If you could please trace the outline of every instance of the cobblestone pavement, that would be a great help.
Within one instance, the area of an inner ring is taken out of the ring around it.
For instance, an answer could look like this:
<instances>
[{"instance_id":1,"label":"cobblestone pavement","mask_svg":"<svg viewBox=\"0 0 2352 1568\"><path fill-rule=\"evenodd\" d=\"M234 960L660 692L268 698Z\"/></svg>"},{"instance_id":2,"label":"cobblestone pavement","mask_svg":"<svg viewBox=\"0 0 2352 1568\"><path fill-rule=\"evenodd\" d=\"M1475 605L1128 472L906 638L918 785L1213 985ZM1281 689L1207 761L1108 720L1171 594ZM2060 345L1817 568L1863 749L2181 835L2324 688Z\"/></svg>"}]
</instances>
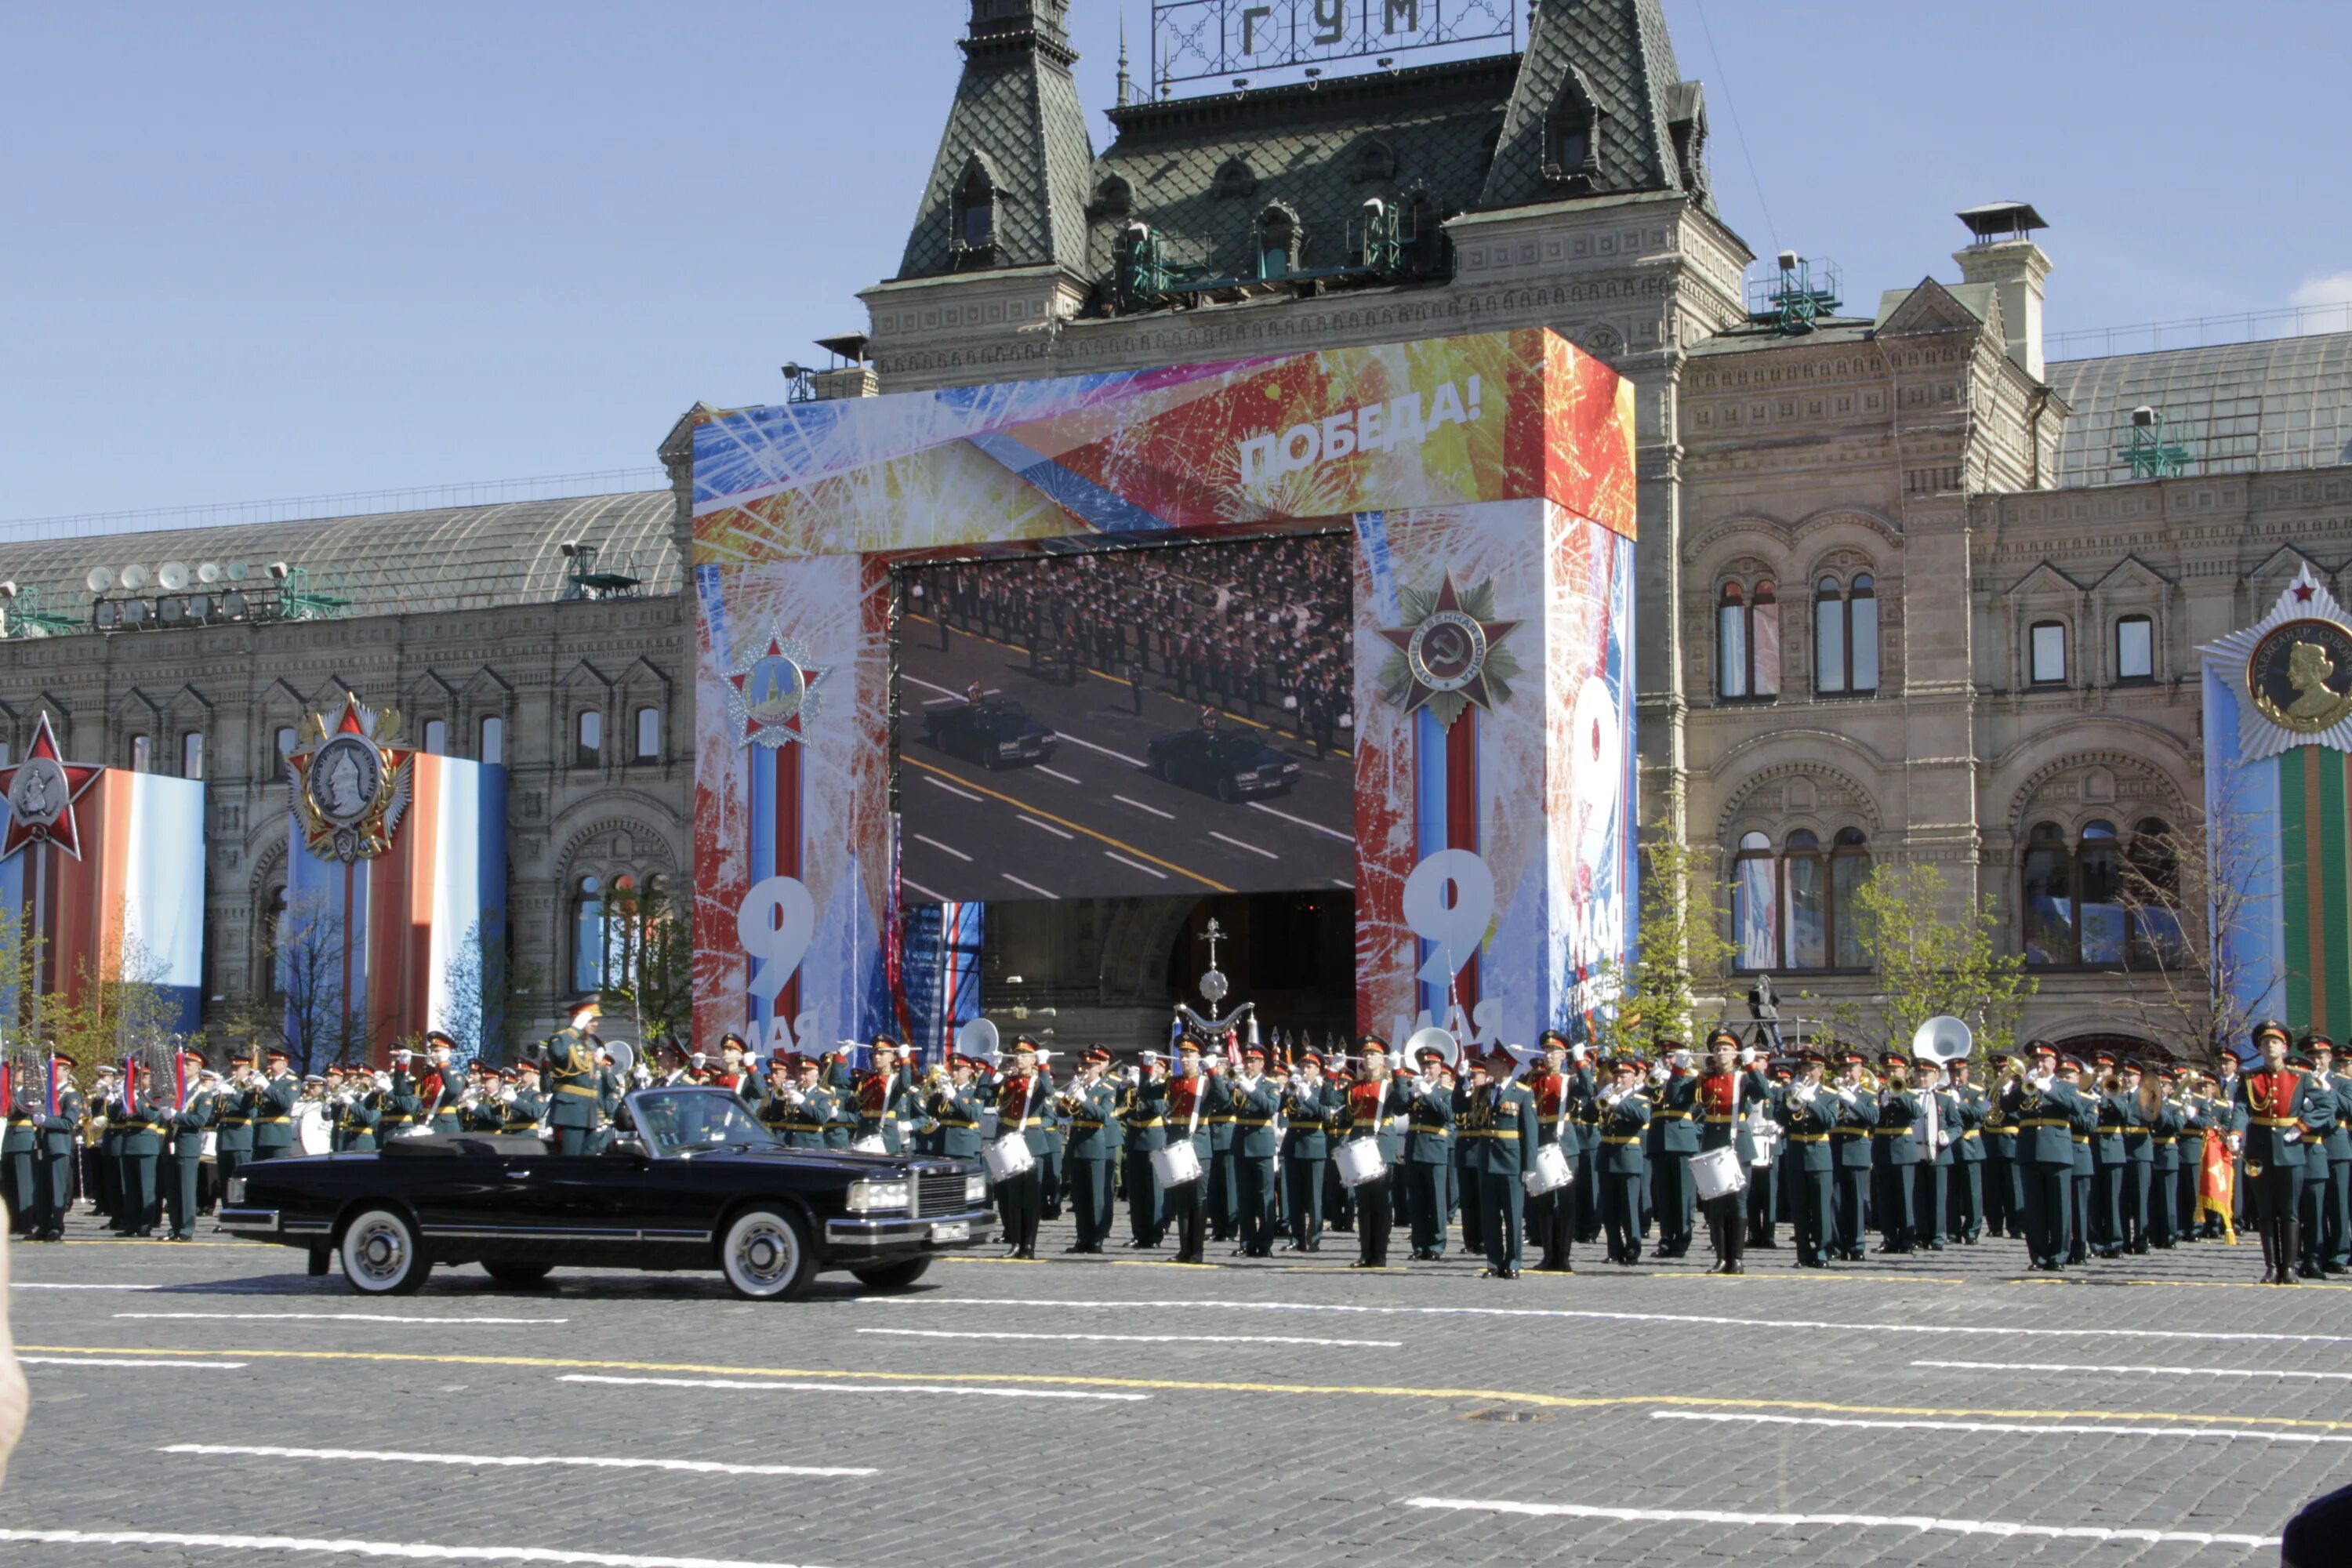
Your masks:
<instances>
[{"instance_id":1,"label":"cobblestone pavement","mask_svg":"<svg viewBox=\"0 0 2352 1568\"><path fill-rule=\"evenodd\" d=\"M84 1220L65 1247L16 1247L12 1314L34 1393L34 1420L0 1498L0 1554L33 1568L58 1564L358 1562L375 1554L466 1561L831 1565L1183 1563L2273 1563L2282 1523L2305 1500L2352 1479L2352 1288L2255 1286L2256 1247L2210 1244L2031 1279L2012 1241L1824 1272L1792 1269L1790 1251L1751 1253L1748 1277L1716 1279L1692 1262L1614 1269L1581 1247L1578 1275L1483 1281L1470 1261L1358 1273L1346 1235L1292 1259L1182 1268L1138 1253L1062 1259L1068 1226L1047 1226L1045 1263L958 1259L899 1296L863 1295L843 1276L796 1305L738 1302L714 1277L559 1272L546 1289L504 1290L474 1268L440 1269L418 1296L363 1300L288 1249L209 1238L198 1245L99 1241Z\"/></svg>"}]
</instances>

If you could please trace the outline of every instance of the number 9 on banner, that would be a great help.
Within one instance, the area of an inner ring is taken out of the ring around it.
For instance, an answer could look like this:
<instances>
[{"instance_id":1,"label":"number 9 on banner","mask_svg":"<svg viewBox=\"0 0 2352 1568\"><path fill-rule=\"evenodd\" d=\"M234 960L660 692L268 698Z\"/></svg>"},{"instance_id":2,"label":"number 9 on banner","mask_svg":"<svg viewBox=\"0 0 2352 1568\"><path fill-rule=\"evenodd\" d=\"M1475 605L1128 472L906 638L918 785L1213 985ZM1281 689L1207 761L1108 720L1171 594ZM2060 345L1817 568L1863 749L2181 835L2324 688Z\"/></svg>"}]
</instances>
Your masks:
<instances>
[{"instance_id":1,"label":"number 9 on banner","mask_svg":"<svg viewBox=\"0 0 2352 1568\"><path fill-rule=\"evenodd\" d=\"M1423 983L1444 987L1476 951L1493 917L1495 892L1492 873L1478 855L1467 849L1447 849L1433 854L1418 864L1407 879L1402 895L1402 913L1409 929L1432 948L1417 976Z\"/></svg>"},{"instance_id":2,"label":"number 9 on banner","mask_svg":"<svg viewBox=\"0 0 2352 1568\"><path fill-rule=\"evenodd\" d=\"M739 942L747 954L758 963L746 987L753 1003L771 1006L799 966L810 944L814 927L814 902L806 886L796 878L771 877L755 885L738 910L737 929Z\"/></svg>"}]
</instances>

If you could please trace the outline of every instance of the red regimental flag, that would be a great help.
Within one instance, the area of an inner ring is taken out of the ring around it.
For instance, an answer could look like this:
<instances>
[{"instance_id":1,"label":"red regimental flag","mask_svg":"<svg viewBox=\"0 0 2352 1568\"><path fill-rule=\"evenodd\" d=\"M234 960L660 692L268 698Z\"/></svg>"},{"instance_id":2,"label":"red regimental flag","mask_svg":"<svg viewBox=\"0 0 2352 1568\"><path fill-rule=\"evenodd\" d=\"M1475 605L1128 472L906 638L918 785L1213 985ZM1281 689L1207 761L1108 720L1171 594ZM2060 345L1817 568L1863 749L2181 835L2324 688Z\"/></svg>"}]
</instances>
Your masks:
<instances>
[{"instance_id":1,"label":"red regimental flag","mask_svg":"<svg viewBox=\"0 0 2352 1568\"><path fill-rule=\"evenodd\" d=\"M2200 1210L2215 1214L2230 1227L2234 1203L2235 1167L2226 1140L2218 1129L2205 1129L2199 1186ZM2230 1239L2235 1241L2234 1230L2231 1226Z\"/></svg>"}]
</instances>

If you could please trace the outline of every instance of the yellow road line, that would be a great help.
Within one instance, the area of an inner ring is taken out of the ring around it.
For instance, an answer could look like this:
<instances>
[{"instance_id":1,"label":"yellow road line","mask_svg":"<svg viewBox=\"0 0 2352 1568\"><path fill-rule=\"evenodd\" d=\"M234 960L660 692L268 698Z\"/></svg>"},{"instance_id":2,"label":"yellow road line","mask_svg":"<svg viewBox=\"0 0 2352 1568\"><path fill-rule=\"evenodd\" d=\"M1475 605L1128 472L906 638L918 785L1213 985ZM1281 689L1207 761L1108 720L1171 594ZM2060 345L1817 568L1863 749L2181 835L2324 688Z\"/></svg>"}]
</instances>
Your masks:
<instances>
[{"instance_id":1,"label":"yellow road line","mask_svg":"<svg viewBox=\"0 0 2352 1568\"><path fill-rule=\"evenodd\" d=\"M2153 1411L1921 1407L1674 1394L1564 1395L1476 1387L1328 1384L1113 1377L1073 1374L925 1373L924 1382L999 1385L1076 1386L1193 1393L1244 1393L1317 1397L1349 1396L1418 1400L1499 1400L1547 1408L1577 1409L1664 1405L1736 1410L1792 1410L1834 1415L1962 1418L2195 1422L2327 1430L2352 1430L2352 1422ZM613 1360L351 1351L212 1350L24 1345L19 1350L32 1353L163 1357L197 1356L526 1368L572 1371L612 1371L750 1377L905 1382L905 1372L793 1368L746 1368L738 1364L670 1363Z\"/></svg>"},{"instance_id":2,"label":"yellow road line","mask_svg":"<svg viewBox=\"0 0 2352 1568\"><path fill-rule=\"evenodd\" d=\"M951 772L902 752L900 761L1114 847L1199 882L1214 890L1232 893L1233 889L1173 862L1160 858L1127 843Z\"/></svg>"}]
</instances>

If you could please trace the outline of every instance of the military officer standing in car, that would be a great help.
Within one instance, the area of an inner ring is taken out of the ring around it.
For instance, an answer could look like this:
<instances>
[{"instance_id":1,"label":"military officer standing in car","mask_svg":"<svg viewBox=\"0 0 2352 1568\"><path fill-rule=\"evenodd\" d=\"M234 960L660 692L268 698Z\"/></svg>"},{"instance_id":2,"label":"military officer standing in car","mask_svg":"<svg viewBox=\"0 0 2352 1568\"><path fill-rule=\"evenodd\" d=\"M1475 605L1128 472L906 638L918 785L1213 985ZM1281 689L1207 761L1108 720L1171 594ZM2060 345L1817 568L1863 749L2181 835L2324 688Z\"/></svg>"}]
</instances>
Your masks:
<instances>
[{"instance_id":1,"label":"military officer standing in car","mask_svg":"<svg viewBox=\"0 0 2352 1568\"><path fill-rule=\"evenodd\" d=\"M575 1007L569 1024L546 1042L544 1055L551 1085L548 1123L556 1131L559 1153L573 1156L593 1152L593 1143L603 1123L598 1050L591 1037L602 1013L599 1004L592 999Z\"/></svg>"}]
</instances>

